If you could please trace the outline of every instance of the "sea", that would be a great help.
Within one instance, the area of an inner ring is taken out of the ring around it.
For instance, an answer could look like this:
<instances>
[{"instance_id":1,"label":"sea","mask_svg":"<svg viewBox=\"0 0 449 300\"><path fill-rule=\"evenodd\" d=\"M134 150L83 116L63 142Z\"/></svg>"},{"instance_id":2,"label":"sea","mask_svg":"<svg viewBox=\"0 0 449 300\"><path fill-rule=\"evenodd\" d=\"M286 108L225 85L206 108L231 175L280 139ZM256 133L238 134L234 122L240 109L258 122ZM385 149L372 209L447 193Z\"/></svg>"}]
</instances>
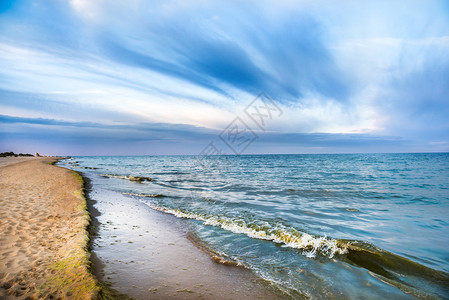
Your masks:
<instances>
[{"instance_id":1,"label":"sea","mask_svg":"<svg viewBox=\"0 0 449 300\"><path fill-rule=\"evenodd\" d=\"M175 156L80 156L60 161L59 165L87 174L94 186L120 193L136 200L155 210L175 216L184 222L190 235L216 253L239 266L249 269L268 284L275 286L285 298L305 299L334 298L441 298L449 298L449 153L420 153L416 154L350 154Z\"/></svg>"}]
</instances>

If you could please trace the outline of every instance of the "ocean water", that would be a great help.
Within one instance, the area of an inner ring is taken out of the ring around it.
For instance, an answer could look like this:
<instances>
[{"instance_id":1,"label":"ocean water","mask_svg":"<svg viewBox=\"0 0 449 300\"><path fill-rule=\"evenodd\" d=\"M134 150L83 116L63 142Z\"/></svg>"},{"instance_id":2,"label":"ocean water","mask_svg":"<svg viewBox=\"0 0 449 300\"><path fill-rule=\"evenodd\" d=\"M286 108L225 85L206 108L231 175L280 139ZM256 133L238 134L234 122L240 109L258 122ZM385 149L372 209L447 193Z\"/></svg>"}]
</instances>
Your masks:
<instances>
[{"instance_id":1,"label":"ocean water","mask_svg":"<svg viewBox=\"0 0 449 300\"><path fill-rule=\"evenodd\" d=\"M74 157L59 164L88 174L94 184L136 199L154 209L183 219L194 237L215 252L251 270L257 275L278 288L284 296L295 298L433 298L449 298L449 153L427 154L350 154L328 155L287 155L195 156ZM152 180L132 181L130 176L148 177Z\"/></svg>"}]
</instances>

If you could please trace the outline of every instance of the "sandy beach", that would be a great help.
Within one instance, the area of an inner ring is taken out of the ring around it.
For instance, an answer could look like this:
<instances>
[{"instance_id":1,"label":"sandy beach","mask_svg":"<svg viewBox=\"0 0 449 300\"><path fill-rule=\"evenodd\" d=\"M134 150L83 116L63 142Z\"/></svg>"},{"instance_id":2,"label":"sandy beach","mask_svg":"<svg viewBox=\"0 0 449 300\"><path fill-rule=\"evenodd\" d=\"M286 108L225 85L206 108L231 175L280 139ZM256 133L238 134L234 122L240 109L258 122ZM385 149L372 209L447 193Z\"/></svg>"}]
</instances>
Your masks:
<instances>
[{"instance_id":1,"label":"sandy beach","mask_svg":"<svg viewBox=\"0 0 449 300\"><path fill-rule=\"evenodd\" d=\"M96 278L109 284L119 292L107 288L116 298L120 292L137 299L164 299L168 297L178 299L194 298L209 299L268 299L277 298L271 289L245 269L216 262L204 249L187 237L182 223L171 216L155 211L133 199L108 191L90 188L90 210L93 215L93 226L97 228L92 245L92 258L96 277L91 272L91 256L88 250L89 236L87 229L90 219L87 209L82 177L78 173L52 164L57 158L8 157L0 159L0 202L2 209L0 213L0 299L98 299L103 294Z\"/></svg>"},{"instance_id":2,"label":"sandy beach","mask_svg":"<svg viewBox=\"0 0 449 300\"><path fill-rule=\"evenodd\" d=\"M9 157L0 159L0 249L0 299L38 299L46 298L51 299L64 298L91 299L98 294L99 288L89 269L90 257L87 250L88 238L87 229L89 219L83 194L81 177L72 171L52 165L56 158Z\"/></svg>"}]
</instances>

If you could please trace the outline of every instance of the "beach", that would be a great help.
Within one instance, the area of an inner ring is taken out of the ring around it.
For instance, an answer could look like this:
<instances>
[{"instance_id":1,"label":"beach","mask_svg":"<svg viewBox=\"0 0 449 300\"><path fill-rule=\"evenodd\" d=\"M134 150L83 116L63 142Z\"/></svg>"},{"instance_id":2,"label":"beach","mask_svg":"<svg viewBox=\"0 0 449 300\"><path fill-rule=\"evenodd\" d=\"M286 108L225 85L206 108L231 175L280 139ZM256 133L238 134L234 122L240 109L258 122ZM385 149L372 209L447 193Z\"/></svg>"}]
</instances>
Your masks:
<instances>
[{"instance_id":1,"label":"beach","mask_svg":"<svg viewBox=\"0 0 449 300\"><path fill-rule=\"evenodd\" d=\"M91 220L87 209L82 177L76 172L53 165L57 158L8 157L0 159L0 196L2 209L0 213L0 299L7 299L94 299L103 298L105 286L101 290L96 277L113 287L107 289L110 297L123 299L128 295L136 299L164 299L168 297L176 299L196 298L207 299L272 299L278 297L269 286L246 269L210 250L193 236L186 236L187 232L174 217L152 210L147 206L132 199L110 191L100 191L95 188L89 189L91 197L89 210L92 214L92 245L89 245L88 225ZM93 251L91 256L88 250L90 246ZM91 258L95 267L91 269Z\"/></svg>"},{"instance_id":2,"label":"beach","mask_svg":"<svg viewBox=\"0 0 449 300\"><path fill-rule=\"evenodd\" d=\"M89 240L87 230L89 219L82 190L83 184L80 176L72 171L51 165L57 158L9 157L0 159L0 233L0 299L17 299L65 298L88 299L95 298L100 290L96 280L90 272L90 256L87 248Z\"/></svg>"},{"instance_id":3,"label":"beach","mask_svg":"<svg viewBox=\"0 0 449 300\"><path fill-rule=\"evenodd\" d=\"M209 158L212 168L207 173L191 167L189 156L74 157L69 159L21 157L0 158L0 299L125 299L129 297L136 299L220 299L395 298L399 299L428 298L444 298L448 295L447 238L441 234L447 230L447 209L446 194L447 154L385 154L381 155L290 155L233 157L223 161L218 157ZM409 229L423 234L414 236L414 240L403 239ZM353 164L369 165L369 173ZM270 183L265 180L269 174L275 174Z\"/></svg>"}]
</instances>

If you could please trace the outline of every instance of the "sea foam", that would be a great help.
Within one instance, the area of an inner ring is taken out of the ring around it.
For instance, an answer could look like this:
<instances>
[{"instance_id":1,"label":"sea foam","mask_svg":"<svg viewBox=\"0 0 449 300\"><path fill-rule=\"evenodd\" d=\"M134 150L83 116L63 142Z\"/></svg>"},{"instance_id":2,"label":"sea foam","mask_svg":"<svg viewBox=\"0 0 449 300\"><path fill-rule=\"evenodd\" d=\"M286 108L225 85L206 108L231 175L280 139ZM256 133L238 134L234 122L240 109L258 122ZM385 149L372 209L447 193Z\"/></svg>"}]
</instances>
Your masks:
<instances>
[{"instance_id":1,"label":"sea foam","mask_svg":"<svg viewBox=\"0 0 449 300\"><path fill-rule=\"evenodd\" d=\"M250 238L266 240L281 244L287 247L302 250L302 254L310 258L316 257L319 254L327 256L330 258L337 254L346 254L349 250L344 246L339 245L337 240L324 237L316 237L306 233L300 232L294 229L290 229L279 225L273 226L266 222L263 226L255 224L248 224L243 220L237 220L224 217L202 215L188 212L178 209L172 209L161 207L151 203L143 202L153 209L166 213L171 214L179 218L192 219L200 221L207 225L220 227L225 230L240 234L244 234Z\"/></svg>"}]
</instances>

